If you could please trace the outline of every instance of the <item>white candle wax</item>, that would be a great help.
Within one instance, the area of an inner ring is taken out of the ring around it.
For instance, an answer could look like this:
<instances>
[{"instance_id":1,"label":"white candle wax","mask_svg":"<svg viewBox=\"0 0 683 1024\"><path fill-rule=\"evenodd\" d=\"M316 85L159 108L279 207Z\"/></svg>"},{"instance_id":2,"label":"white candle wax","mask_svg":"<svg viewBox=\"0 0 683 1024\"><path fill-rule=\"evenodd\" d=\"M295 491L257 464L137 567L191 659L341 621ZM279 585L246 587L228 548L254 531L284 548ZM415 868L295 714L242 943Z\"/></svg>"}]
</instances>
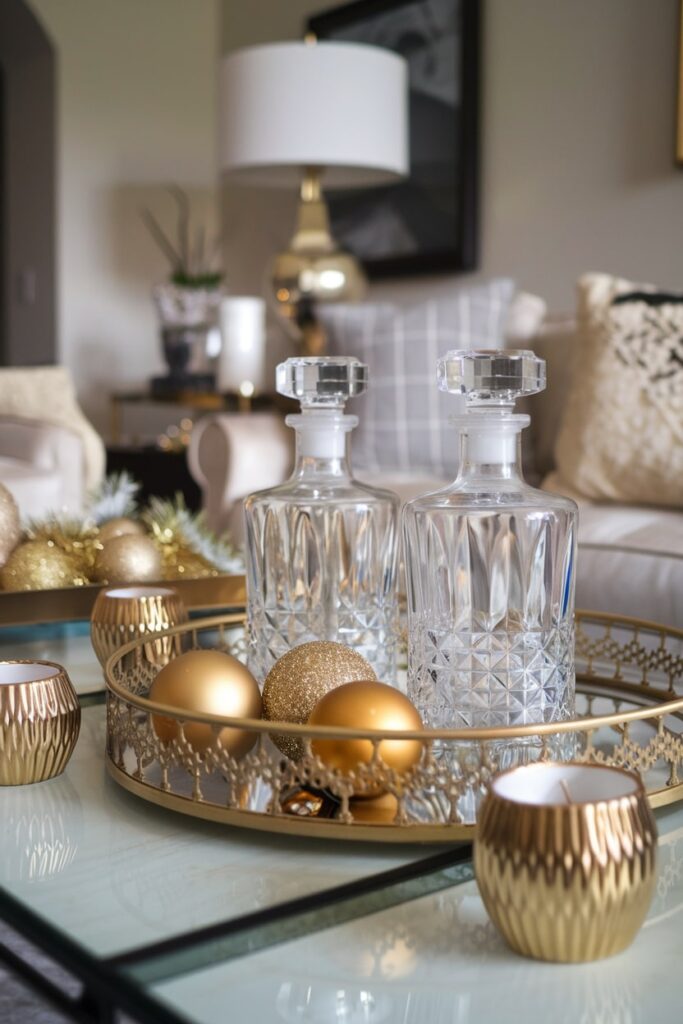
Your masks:
<instances>
[{"instance_id":1,"label":"white candle wax","mask_svg":"<svg viewBox=\"0 0 683 1024\"><path fill-rule=\"evenodd\" d=\"M541 762L519 767L504 773L492 781L491 788L498 797L520 804L536 806L554 806L572 803L594 803L621 798L638 792L639 786L637 778L631 774L618 768L600 765L549 763Z\"/></svg>"},{"instance_id":2,"label":"white candle wax","mask_svg":"<svg viewBox=\"0 0 683 1024\"><path fill-rule=\"evenodd\" d=\"M106 598L127 600L156 597L170 597L175 596L176 592L170 588L137 586L135 587L115 588L104 592Z\"/></svg>"},{"instance_id":3,"label":"white candle wax","mask_svg":"<svg viewBox=\"0 0 683 1024\"><path fill-rule=\"evenodd\" d=\"M27 683L49 679L59 675L61 669L56 666L41 662L0 662L0 685L7 685Z\"/></svg>"},{"instance_id":4,"label":"white candle wax","mask_svg":"<svg viewBox=\"0 0 683 1024\"><path fill-rule=\"evenodd\" d=\"M236 392L248 396L263 389L265 384L265 304L263 299L251 296L227 297L222 301L220 309L220 322L222 338L222 348L219 366L218 381L219 390Z\"/></svg>"}]
</instances>

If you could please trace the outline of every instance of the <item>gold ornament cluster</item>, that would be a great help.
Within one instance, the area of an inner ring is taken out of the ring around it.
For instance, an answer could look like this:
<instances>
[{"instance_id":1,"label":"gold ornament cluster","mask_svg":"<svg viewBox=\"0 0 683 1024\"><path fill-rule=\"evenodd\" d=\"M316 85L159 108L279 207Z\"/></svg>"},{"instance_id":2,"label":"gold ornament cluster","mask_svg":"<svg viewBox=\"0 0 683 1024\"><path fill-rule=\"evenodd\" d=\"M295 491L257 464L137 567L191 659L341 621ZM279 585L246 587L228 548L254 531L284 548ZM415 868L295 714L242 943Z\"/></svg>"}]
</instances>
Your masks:
<instances>
[{"instance_id":1,"label":"gold ornament cluster","mask_svg":"<svg viewBox=\"0 0 683 1024\"><path fill-rule=\"evenodd\" d=\"M68 518L54 515L42 521L30 523L22 532L17 505L8 489L0 484L0 589L7 591L38 590L83 586L93 583L111 584L135 583L219 575L234 554L228 542L220 541L206 528L201 517L187 510L181 501L153 503L138 516L117 515L98 521L87 515L81 518Z\"/></svg>"}]
</instances>

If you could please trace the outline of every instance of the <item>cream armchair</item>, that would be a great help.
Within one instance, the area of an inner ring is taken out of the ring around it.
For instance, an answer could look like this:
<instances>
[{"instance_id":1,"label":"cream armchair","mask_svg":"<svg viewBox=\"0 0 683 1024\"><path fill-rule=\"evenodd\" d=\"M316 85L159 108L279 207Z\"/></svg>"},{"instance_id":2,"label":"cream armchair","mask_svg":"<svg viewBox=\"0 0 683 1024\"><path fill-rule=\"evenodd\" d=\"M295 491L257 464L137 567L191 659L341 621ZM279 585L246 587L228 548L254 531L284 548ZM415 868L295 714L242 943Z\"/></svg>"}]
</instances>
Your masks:
<instances>
[{"instance_id":1,"label":"cream armchair","mask_svg":"<svg viewBox=\"0 0 683 1024\"><path fill-rule=\"evenodd\" d=\"M23 517L39 517L54 510L77 513L82 509L87 491L101 482L105 465L105 452L103 443L78 406L69 372L60 366L39 368L12 368L0 370L0 480L15 497Z\"/></svg>"}]
</instances>

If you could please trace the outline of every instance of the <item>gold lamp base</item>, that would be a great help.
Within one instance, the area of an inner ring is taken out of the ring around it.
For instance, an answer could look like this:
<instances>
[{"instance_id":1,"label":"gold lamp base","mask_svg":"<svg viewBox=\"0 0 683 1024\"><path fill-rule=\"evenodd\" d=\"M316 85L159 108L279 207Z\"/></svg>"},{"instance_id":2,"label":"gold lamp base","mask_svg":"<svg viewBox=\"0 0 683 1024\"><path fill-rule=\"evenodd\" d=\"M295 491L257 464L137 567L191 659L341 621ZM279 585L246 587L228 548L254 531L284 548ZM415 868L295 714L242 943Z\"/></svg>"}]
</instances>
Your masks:
<instances>
[{"instance_id":1,"label":"gold lamp base","mask_svg":"<svg viewBox=\"0 0 683 1024\"><path fill-rule=\"evenodd\" d=\"M296 323L300 330L303 355L321 355L325 349L324 333L315 318L313 310L316 303L346 302L359 301L365 294L367 283L362 267L352 254L339 248L331 234L327 207L321 192L321 172L319 168L307 168L301 186L297 228L288 249L275 256L271 269L271 281L277 308L286 319Z\"/></svg>"}]
</instances>

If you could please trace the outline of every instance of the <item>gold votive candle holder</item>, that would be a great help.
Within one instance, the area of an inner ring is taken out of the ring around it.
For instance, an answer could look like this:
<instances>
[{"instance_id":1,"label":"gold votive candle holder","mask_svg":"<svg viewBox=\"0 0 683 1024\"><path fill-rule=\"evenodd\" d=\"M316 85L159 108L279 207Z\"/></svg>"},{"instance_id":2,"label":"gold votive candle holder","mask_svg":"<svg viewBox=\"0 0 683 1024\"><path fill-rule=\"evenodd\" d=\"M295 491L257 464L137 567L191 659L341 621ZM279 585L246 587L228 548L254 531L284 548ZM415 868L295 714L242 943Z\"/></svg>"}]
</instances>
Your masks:
<instances>
[{"instance_id":1,"label":"gold votive candle holder","mask_svg":"<svg viewBox=\"0 0 683 1024\"><path fill-rule=\"evenodd\" d=\"M155 637L151 635L188 621L188 613L177 591L169 587L128 586L111 588L100 591L94 603L91 615L91 640L95 653L103 668L111 657L122 645L150 634L150 640L142 646L142 655L147 662L161 668L181 652L181 640L179 636Z\"/></svg>"},{"instance_id":2,"label":"gold votive candle holder","mask_svg":"<svg viewBox=\"0 0 683 1024\"><path fill-rule=\"evenodd\" d=\"M13 660L0 662L0 785L6 786L27 784L46 780L63 773L79 736L81 713L78 698L65 670L58 664L46 661Z\"/></svg>"},{"instance_id":3,"label":"gold votive candle holder","mask_svg":"<svg viewBox=\"0 0 683 1024\"><path fill-rule=\"evenodd\" d=\"M493 779L479 813L474 859L478 887L489 915L513 950L525 956L553 962L585 962L612 956L628 947L641 927L651 901L656 880L657 827L639 775L606 765L540 762L507 770Z\"/></svg>"}]
</instances>

